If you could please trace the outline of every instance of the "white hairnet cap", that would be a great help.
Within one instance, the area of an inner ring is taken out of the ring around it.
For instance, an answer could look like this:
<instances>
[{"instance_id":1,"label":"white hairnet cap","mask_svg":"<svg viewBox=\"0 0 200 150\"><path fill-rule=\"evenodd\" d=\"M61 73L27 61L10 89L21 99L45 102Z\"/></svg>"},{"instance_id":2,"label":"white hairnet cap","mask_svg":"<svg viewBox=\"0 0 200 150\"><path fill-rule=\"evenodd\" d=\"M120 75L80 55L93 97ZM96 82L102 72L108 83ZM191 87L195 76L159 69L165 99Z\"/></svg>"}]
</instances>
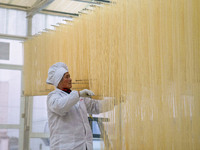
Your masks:
<instances>
[{"instance_id":1,"label":"white hairnet cap","mask_svg":"<svg viewBox=\"0 0 200 150\"><path fill-rule=\"evenodd\" d=\"M47 84L51 84L55 86L56 87L57 87L63 76L67 71L68 73L68 68L65 63L59 62L54 64L49 68L48 73L48 77L46 81Z\"/></svg>"}]
</instances>

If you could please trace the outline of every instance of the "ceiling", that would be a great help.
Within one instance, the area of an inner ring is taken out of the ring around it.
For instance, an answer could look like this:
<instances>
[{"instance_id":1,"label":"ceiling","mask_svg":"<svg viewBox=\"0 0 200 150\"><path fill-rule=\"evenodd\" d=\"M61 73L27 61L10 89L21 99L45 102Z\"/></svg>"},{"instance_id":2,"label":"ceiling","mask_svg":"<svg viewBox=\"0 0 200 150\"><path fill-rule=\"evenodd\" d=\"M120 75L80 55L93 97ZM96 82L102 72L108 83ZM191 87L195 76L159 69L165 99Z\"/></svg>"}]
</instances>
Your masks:
<instances>
[{"instance_id":1,"label":"ceiling","mask_svg":"<svg viewBox=\"0 0 200 150\"><path fill-rule=\"evenodd\" d=\"M69 15L73 16L74 14L76 16L85 9L86 9L95 5L101 5L105 3L110 3L110 1L108 0L0 0L0 7L12 8L25 10L29 13L28 14L27 16L32 15L41 11L44 12L55 13L60 14Z\"/></svg>"}]
</instances>

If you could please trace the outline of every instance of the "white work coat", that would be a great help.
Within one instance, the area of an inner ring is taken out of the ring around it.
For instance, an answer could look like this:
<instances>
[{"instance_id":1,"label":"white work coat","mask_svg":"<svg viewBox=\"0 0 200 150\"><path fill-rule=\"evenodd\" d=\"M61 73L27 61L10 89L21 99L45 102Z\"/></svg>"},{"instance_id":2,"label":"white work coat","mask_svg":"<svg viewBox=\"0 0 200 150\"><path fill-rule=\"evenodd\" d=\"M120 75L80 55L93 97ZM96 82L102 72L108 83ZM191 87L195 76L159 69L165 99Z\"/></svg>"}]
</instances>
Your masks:
<instances>
[{"instance_id":1,"label":"white work coat","mask_svg":"<svg viewBox=\"0 0 200 150\"><path fill-rule=\"evenodd\" d=\"M88 150L92 150L93 148L93 137L90 125L89 126L88 115L86 114L97 114L101 112L101 106L102 108L100 101L96 100L92 100L91 98L80 98L78 93L77 91L73 91L69 94L57 88L55 88L57 89L48 94L47 100L48 118L50 133L50 149L53 150L86 150L86 146Z\"/></svg>"}]
</instances>

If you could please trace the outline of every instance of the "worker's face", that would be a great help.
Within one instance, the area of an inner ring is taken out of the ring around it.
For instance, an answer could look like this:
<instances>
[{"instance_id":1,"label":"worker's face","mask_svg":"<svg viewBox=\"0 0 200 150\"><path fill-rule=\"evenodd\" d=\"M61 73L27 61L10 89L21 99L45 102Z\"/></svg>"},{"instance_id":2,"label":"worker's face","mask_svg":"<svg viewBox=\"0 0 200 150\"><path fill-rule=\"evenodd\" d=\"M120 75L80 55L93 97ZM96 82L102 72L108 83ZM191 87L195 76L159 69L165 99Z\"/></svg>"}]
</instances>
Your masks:
<instances>
[{"instance_id":1,"label":"worker's face","mask_svg":"<svg viewBox=\"0 0 200 150\"><path fill-rule=\"evenodd\" d=\"M67 73L65 73L62 79L59 84L59 87L63 89L65 88L69 89L72 88L72 78L71 80L70 75L67 71Z\"/></svg>"}]
</instances>

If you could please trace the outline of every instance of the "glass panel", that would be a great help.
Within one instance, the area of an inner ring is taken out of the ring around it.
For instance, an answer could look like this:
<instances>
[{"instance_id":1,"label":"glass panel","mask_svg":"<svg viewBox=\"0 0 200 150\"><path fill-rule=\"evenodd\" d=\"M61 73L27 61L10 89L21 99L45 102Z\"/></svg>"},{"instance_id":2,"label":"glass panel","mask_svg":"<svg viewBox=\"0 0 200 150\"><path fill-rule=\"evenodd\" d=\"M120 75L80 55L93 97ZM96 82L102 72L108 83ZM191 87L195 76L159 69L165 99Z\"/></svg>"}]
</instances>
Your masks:
<instances>
[{"instance_id":1,"label":"glass panel","mask_svg":"<svg viewBox=\"0 0 200 150\"><path fill-rule=\"evenodd\" d=\"M93 139L93 150L103 150L104 148L104 141L101 139Z\"/></svg>"},{"instance_id":2,"label":"glass panel","mask_svg":"<svg viewBox=\"0 0 200 150\"><path fill-rule=\"evenodd\" d=\"M0 129L0 150L18 150L19 148L19 130L17 129Z\"/></svg>"},{"instance_id":3,"label":"glass panel","mask_svg":"<svg viewBox=\"0 0 200 150\"><path fill-rule=\"evenodd\" d=\"M15 40L0 39L0 42L9 43L10 50L9 55L9 60L0 60L0 63L7 64L22 65L23 65L23 46L21 41Z\"/></svg>"},{"instance_id":4,"label":"glass panel","mask_svg":"<svg viewBox=\"0 0 200 150\"><path fill-rule=\"evenodd\" d=\"M10 70L0 69L0 115L0 124L19 124L20 118L20 101L21 83L21 71L14 70Z\"/></svg>"},{"instance_id":5,"label":"glass panel","mask_svg":"<svg viewBox=\"0 0 200 150\"><path fill-rule=\"evenodd\" d=\"M44 133L48 132L48 126L47 121L48 123L47 114L47 109L46 102L47 96L34 96L33 99L33 109L32 126L32 132L39 132Z\"/></svg>"},{"instance_id":6,"label":"glass panel","mask_svg":"<svg viewBox=\"0 0 200 150\"><path fill-rule=\"evenodd\" d=\"M30 141L30 148L28 149L33 150L50 150L49 145L48 139L44 138L31 138Z\"/></svg>"},{"instance_id":7,"label":"glass panel","mask_svg":"<svg viewBox=\"0 0 200 150\"><path fill-rule=\"evenodd\" d=\"M101 134L99 127L96 121L93 121L92 124L92 130L93 134Z\"/></svg>"},{"instance_id":8,"label":"glass panel","mask_svg":"<svg viewBox=\"0 0 200 150\"><path fill-rule=\"evenodd\" d=\"M0 33L5 34L6 34L7 26L7 22L6 21L8 17L7 16L7 9L1 8L0 9L0 23L1 21L0 26Z\"/></svg>"},{"instance_id":9,"label":"glass panel","mask_svg":"<svg viewBox=\"0 0 200 150\"><path fill-rule=\"evenodd\" d=\"M53 29L55 28L51 25L56 25L58 23L67 23L63 20L72 20L72 18L68 17L63 17L51 15L39 14L37 14L33 16L32 25L32 33L33 35L43 31L46 29Z\"/></svg>"},{"instance_id":10,"label":"glass panel","mask_svg":"<svg viewBox=\"0 0 200 150\"><path fill-rule=\"evenodd\" d=\"M58 23L65 23L63 24L67 23L63 20L72 20L72 18L68 17L63 17L50 15L46 15L46 28L50 29L54 29L55 28L51 25L56 25Z\"/></svg>"},{"instance_id":11,"label":"glass panel","mask_svg":"<svg viewBox=\"0 0 200 150\"><path fill-rule=\"evenodd\" d=\"M41 31L46 28L45 23L45 15L41 14L37 14L33 16L32 23L32 33L33 35Z\"/></svg>"},{"instance_id":12,"label":"glass panel","mask_svg":"<svg viewBox=\"0 0 200 150\"><path fill-rule=\"evenodd\" d=\"M0 33L4 34L17 35L22 36L26 36L27 25L26 18L26 12L24 11L14 10L12 9L0 8Z\"/></svg>"}]
</instances>

